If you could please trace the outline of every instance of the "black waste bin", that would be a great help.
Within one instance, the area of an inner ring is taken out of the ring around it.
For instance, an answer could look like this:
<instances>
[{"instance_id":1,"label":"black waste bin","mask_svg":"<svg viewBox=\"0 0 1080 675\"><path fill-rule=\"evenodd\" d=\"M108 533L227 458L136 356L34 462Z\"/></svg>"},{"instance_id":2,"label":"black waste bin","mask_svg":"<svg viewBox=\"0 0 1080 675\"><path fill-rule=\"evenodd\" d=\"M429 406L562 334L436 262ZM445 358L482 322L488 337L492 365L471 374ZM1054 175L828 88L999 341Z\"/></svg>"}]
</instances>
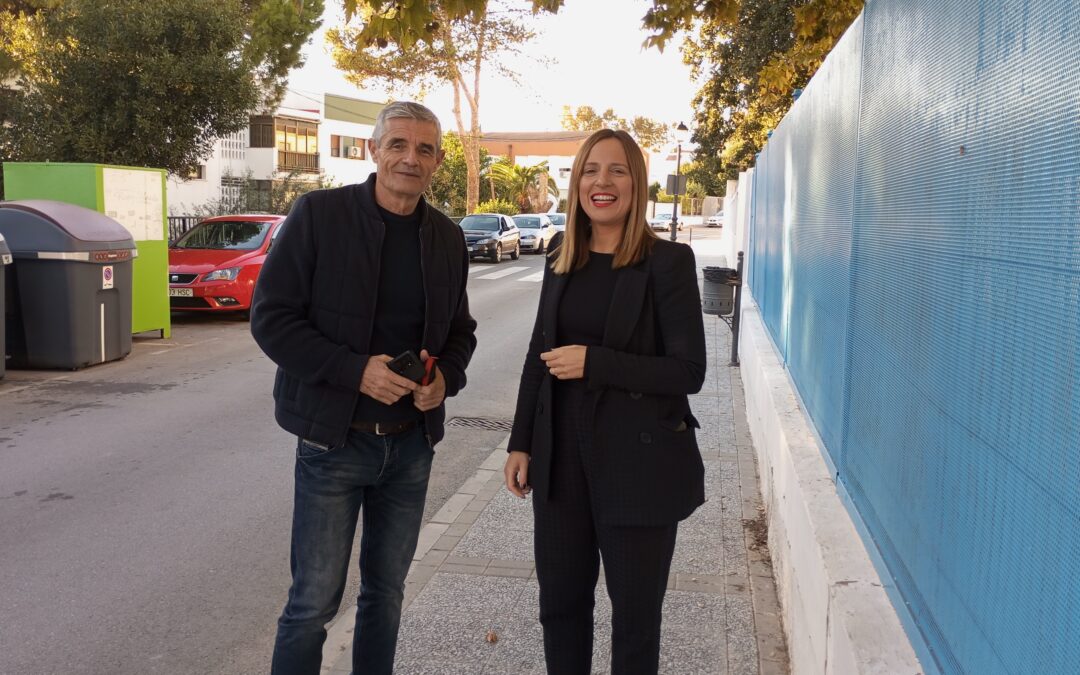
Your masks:
<instances>
[{"instance_id":1,"label":"black waste bin","mask_svg":"<svg viewBox=\"0 0 1080 675\"><path fill-rule=\"evenodd\" d=\"M42 200L0 202L0 233L6 238L14 263L8 267L8 298L13 304L7 310L8 368L74 369L122 358L131 351L132 283L132 260L137 254L134 242L127 230L114 220L93 210L62 202Z\"/></svg>"},{"instance_id":2,"label":"black waste bin","mask_svg":"<svg viewBox=\"0 0 1080 675\"><path fill-rule=\"evenodd\" d=\"M6 319L9 291L7 291L5 282L7 274L6 269L12 262L12 258L10 251L2 234L0 234L0 378L4 377L6 370L6 364L7 356L5 335L6 333Z\"/></svg>"},{"instance_id":3,"label":"black waste bin","mask_svg":"<svg viewBox=\"0 0 1080 675\"><path fill-rule=\"evenodd\" d=\"M722 315L732 314L734 307L734 284L738 277L737 269L710 266L703 268L704 278L702 301L702 311L707 314Z\"/></svg>"}]
</instances>

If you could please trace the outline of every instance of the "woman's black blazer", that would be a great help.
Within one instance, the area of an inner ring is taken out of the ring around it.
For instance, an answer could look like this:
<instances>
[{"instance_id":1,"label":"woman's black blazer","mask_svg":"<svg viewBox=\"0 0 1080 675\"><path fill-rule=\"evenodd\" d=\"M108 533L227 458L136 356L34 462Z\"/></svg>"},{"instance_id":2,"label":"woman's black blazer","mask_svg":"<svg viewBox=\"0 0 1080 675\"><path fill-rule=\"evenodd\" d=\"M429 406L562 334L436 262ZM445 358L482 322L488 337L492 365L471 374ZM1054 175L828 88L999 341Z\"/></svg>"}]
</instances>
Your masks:
<instances>
[{"instance_id":1,"label":"woman's black blazer","mask_svg":"<svg viewBox=\"0 0 1080 675\"><path fill-rule=\"evenodd\" d=\"M592 493L594 514L598 521L610 525L645 526L667 525L688 517L704 500L703 465L694 434L699 425L690 410L688 396L701 390L706 370L706 347L694 256L690 246L657 239L650 254L637 265L618 269L601 346L589 346L584 379L588 389L582 418L592 431L587 467ZM537 316L521 378L513 428L507 450L530 452L529 479L535 500L548 500L553 434L553 380L539 354L562 345L556 345L558 307L569 275L555 275L548 265L545 272Z\"/></svg>"}]
</instances>

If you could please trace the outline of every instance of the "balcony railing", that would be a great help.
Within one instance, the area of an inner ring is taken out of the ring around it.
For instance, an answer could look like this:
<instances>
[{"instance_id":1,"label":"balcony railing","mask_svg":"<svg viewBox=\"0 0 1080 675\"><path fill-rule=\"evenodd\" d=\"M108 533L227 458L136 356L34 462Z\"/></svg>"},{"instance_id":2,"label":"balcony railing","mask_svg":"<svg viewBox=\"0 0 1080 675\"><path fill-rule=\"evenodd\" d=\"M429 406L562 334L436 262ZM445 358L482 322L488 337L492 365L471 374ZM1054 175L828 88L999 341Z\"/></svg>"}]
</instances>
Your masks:
<instances>
[{"instance_id":1,"label":"balcony railing","mask_svg":"<svg viewBox=\"0 0 1080 675\"><path fill-rule=\"evenodd\" d=\"M277 170L286 171L298 170L305 173L318 173L320 169L319 162L319 153L314 154L302 153L291 151L278 150L277 155Z\"/></svg>"}]
</instances>

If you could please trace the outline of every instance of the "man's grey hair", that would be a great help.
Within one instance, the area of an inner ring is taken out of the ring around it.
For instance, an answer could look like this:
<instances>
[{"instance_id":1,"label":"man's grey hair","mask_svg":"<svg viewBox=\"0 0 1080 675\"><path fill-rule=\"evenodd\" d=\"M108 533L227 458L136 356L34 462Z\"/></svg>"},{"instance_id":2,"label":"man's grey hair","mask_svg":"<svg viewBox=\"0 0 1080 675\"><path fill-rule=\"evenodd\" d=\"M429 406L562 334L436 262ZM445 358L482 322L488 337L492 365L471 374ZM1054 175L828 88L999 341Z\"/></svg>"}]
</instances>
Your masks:
<instances>
[{"instance_id":1,"label":"man's grey hair","mask_svg":"<svg viewBox=\"0 0 1080 675\"><path fill-rule=\"evenodd\" d=\"M428 108L418 103L407 101L395 101L388 104L379 112L374 126L373 139L376 146L380 146L381 140L386 122L392 119L405 118L434 124L437 132L437 138L436 151L441 150L442 131L440 122L436 115Z\"/></svg>"}]
</instances>

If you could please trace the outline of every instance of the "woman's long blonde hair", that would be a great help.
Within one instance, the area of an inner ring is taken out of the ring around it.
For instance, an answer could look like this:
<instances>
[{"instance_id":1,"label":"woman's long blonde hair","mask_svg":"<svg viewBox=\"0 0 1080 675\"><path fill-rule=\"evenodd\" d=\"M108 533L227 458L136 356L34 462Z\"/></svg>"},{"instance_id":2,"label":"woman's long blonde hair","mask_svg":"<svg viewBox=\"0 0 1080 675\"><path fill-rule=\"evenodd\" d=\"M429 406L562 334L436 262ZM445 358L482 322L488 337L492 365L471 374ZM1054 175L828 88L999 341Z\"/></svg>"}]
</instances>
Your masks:
<instances>
[{"instance_id":1,"label":"woman's long blonde hair","mask_svg":"<svg viewBox=\"0 0 1080 675\"><path fill-rule=\"evenodd\" d=\"M576 155L572 168L568 200L568 214L563 241L557 249L552 268L556 274L565 274L583 267L589 259L589 241L591 234L591 221L579 202L579 186L585 163L592 149L598 142L611 138L618 140L622 145L627 157L633 188L631 205L622 237L615 251L613 265L614 269L638 263L649 253L657 237L646 222L647 190L647 174L643 153L630 134L620 130L603 129L594 133L587 138Z\"/></svg>"}]
</instances>

